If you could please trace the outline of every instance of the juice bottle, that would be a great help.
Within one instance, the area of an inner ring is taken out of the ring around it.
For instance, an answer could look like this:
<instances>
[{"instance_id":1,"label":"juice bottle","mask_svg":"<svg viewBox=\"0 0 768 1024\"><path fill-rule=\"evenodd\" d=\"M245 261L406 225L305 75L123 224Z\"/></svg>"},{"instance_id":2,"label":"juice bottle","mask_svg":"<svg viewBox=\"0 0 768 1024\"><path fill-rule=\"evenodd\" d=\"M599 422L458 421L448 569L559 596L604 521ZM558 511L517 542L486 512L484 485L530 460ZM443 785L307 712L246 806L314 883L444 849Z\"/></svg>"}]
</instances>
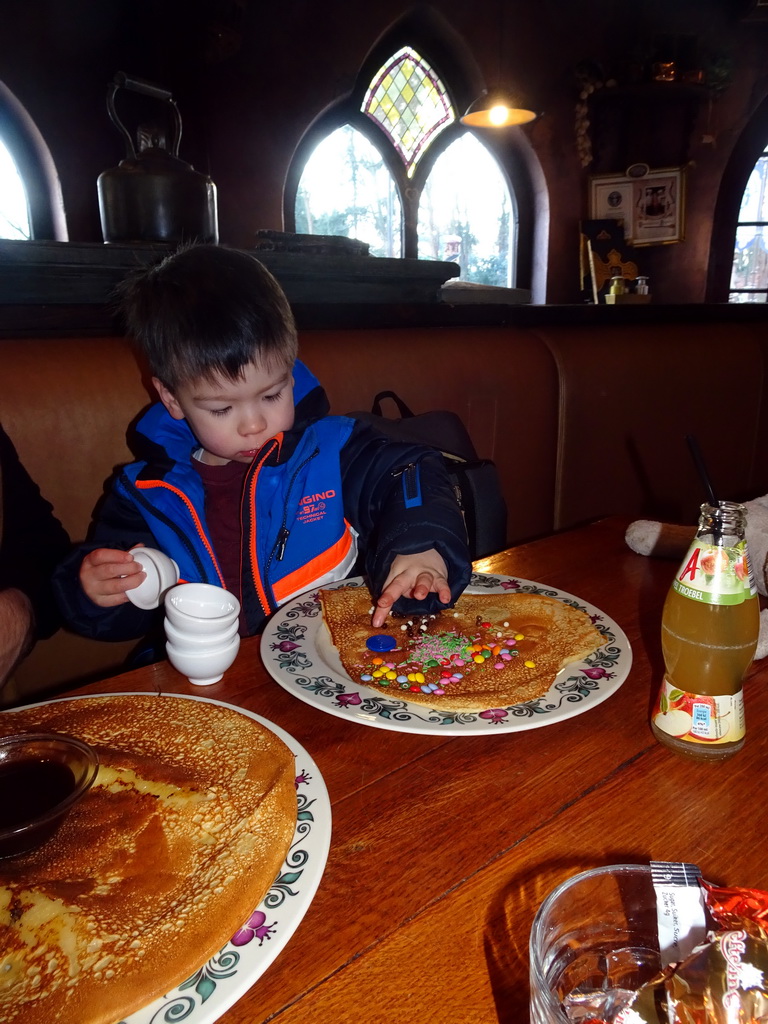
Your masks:
<instances>
[{"instance_id":1,"label":"juice bottle","mask_svg":"<svg viewBox=\"0 0 768 1024\"><path fill-rule=\"evenodd\" d=\"M678 571L665 602L662 618L662 647L666 671L650 720L655 738L672 749L701 759L721 759L732 755L743 747L745 732L743 697L743 678L753 658L759 631L759 605L745 540L746 508L733 502L702 505L698 531Z\"/></svg>"}]
</instances>

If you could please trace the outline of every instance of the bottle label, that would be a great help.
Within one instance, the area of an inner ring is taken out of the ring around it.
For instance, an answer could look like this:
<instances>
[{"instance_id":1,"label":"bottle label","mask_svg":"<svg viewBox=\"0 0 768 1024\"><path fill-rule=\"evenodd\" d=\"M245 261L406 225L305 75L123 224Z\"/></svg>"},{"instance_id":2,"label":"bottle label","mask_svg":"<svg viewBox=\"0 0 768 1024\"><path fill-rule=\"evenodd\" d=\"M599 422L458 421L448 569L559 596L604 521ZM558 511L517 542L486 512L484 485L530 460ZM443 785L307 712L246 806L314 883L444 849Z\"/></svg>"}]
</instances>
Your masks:
<instances>
[{"instance_id":1,"label":"bottle label","mask_svg":"<svg viewBox=\"0 0 768 1024\"><path fill-rule=\"evenodd\" d=\"M732 547L727 547L703 543L697 538L693 543L673 583L674 590L683 596L704 603L723 605L739 604L755 596L757 592L745 539Z\"/></svg>"},{"instance_id":2,"label":"bottle label","mask_svg":"<svg viewBox=\"0 0 768 1024\"><path fill-rule=\"evenodd\" d=\"M681 690L672 685L665 676L651 717L654 725L663 732L675 738L688 742L704 744L733 743L745 738L743 691L730 695L700 695Z\"/></svg>"},{"instance_id":3,"label":"bottle label","mask_svg":"<svg viewBox=\"0 0 768 1024\"><path fill-rule=\"evenodd\" d=\"M707 922L704 894L699 882L702 873L697 865L684 862L661 862L651 861L651 872L656 901L659 944L662 966L678 963L688 957L695 947L706 940Z\"/></svg>"}]
</instances>

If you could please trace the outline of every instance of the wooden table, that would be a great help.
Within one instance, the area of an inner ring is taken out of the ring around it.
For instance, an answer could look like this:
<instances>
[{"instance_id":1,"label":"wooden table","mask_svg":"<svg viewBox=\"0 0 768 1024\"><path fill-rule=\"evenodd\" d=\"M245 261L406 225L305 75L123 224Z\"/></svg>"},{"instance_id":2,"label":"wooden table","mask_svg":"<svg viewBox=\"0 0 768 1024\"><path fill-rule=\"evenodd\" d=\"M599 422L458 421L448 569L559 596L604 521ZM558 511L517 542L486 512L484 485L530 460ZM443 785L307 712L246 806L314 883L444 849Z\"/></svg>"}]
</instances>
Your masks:
<instances>
[{"instance_id":1,"label":"wooden table","mask_svg":"<svg viewBox=\"0 0 768 1024\"><path fill-rule=\"evenodd\" d=\"M274 963L221 1020L227 1024L249 1024L277 1020L282 1024L411 1024L518 1024L528 1019L528 936L536 908L555 885L585 868L611 863L680 860L698 863L709 881L768 889L768 868L761 793L768 779L768 664L758 663L746 683L747 739L744 750L726 762L709 764L681 758L655 742L648 725L649 707L662 675L659 630L661 610L675 565L634 555L623 543L625 520L610 519L503 552L476 564L480 571L512 574L576 594L616 620L629 637L635 657L629 677L617 693L589 712L546 728L474 737L425 736L380 730L343 720L302 703L273 681L260 664L258 638L243 642L237 661L219 684L196 690L164 662L74 692L153 690L198 693L255 711L291 733L317 761L330 793L333 817L332 847L319 890L294 936Z\"/></svg>"}]
</instances>

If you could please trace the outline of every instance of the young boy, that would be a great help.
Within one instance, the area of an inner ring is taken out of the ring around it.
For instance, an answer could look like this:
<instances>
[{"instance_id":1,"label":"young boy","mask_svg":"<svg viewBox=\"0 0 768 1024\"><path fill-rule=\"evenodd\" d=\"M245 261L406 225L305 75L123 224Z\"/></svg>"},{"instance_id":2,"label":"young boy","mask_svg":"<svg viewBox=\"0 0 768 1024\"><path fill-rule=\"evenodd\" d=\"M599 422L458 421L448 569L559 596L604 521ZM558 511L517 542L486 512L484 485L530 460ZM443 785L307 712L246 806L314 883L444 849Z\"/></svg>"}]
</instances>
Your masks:
<instances>
[{"instance_id":1,"label":"young boy","mask_svg":"<svg viewBox=\"0 0 768 1024\"><path fill-rule=\"evenodd\" d=\"M125 281L120 292L127 329L144 351L160 401L149 408L136 425L138 461L122 468L101 508L88 543L75 550L55 574L58 599L69 625L78 633L104 639L132 639L148 632L158 617L131 604L126 593L143 582L144 572L127 550L140 543L163 550L179 564L181 582L208 582L231 589L242 602L240 633L254 635L276 608L308 589L361 572L367 573L376 602L372 625L382 625L391 608L402 612L433 611L453 603L469 581L470 565L463 518L439 456L427 448L392 441L352 418L329 415L326 395L307 368L296 360L297 334L288 301L272 275L251 254L214 245L192 245Z\"/></svg>"}]
</instances>

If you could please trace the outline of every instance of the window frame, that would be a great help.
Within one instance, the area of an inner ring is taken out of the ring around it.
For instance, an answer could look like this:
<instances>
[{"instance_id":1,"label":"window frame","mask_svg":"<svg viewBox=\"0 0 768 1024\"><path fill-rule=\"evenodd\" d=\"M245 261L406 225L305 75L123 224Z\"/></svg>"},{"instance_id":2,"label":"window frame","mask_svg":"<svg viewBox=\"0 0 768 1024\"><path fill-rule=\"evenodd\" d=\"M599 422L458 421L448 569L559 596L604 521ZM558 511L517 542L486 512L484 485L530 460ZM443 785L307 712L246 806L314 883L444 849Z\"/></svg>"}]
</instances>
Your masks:
<instances>
[{"instance_id":1,"label":"window frame","mask_svg":"<svg viewBox=\"0 0 768 1024\"><path fill-rule=\"evenodd\" d=\"M350 92L333 103L317 116L298 143L286 176L283 197L283 223L286 231L294 232L296 195L304 167L318 142L337 128L349 123L360 129L383 156L387 166L392 172L401 200L403 251L405 258L417 258L418 202L414 205L406 190L421 187L438 156L461 134L468 132L475 135L495 159L508 187L517 218L517 247L513 257L513 279L516 287L530 290L533 302L545 302L549 237L549 198L544 174L525 128L519 127L504 130L468 128L458 120L439 133L418 162L413 177L407 180L404 165L381 129L360 109L370 83L381 67L403 46L412 47L426 60L440 78L459 117L486 87L478 67L465 45L442 15L430 8L419 7L399 18L379 39L363 61Z\"/></svg>"},{"instance_id":2,"label":"window frame","mask_svg":"<svg viewBox=\"0 0 768 1024\"><path fill-rule=\"evenodd\" d=\"M722 176L714 211L705 301L712 303L729 303L730 286L736 235L743 195L755 165L768 146L768 95L758 106L736 142Z\"/></svg>"},{"instance_id":3,"label":"window frame","mask_svg":"<svg viewBox=\"0 0 768 1024\"><path fill-rule=\"evenodd\" d=\"M15 163L26 193L31 236L29 240L44 240L69 241L60 183L51 154L41 134L25 109L4 83L0 80L0 135Z\"/></svg>"},{"instance_id":4,"label":"window frame","mask_svg":"<svg viewBox=\"0 0 768 1024\"><path fill-rule=\"evenodd\" d=\"M287 179L284 194L284 220L287 230L295 231L295 208L299 185L305 165L318 143L338 128L348 125L359 131L376 148L395 183L401 203L401 230L403 241L403 258L418 258L418 211L421 194L434 163L450 144L470 130L457 120L440 131L429 144L416 163L412 176L408 177L406 167L394 146L381 127L360 109L374 70L363 88L359 77L355 90L315 122L305 135L295 153ZM493 154L509 190L514 204L514 191L506 171L497 156ZM455 110L459 109L448 85L445 89Z\"/></svg>"},{"instance_id":5,"label":"window frame","mask_svg":"<svg viewBox=\"0 0 768 1024\"><path fill-rule=\"evenodd\" d=\"M768 280L763 288L735 288L729 280L728 302L732 303L732 295L764 295L763 301L768 303ZM734 258L736 253L735 239L740 227L751 227L768 229L768 219L762 220L745 220L737 219L734 235ZM739 212L740 216L744 193L749 182L749 178L761 160L768 164L768 141L766 141L764 149L757 159L745 186L740 204ZM766 236L768 236L768 231L765 231Z\"/></svg>"}]
</instances>

